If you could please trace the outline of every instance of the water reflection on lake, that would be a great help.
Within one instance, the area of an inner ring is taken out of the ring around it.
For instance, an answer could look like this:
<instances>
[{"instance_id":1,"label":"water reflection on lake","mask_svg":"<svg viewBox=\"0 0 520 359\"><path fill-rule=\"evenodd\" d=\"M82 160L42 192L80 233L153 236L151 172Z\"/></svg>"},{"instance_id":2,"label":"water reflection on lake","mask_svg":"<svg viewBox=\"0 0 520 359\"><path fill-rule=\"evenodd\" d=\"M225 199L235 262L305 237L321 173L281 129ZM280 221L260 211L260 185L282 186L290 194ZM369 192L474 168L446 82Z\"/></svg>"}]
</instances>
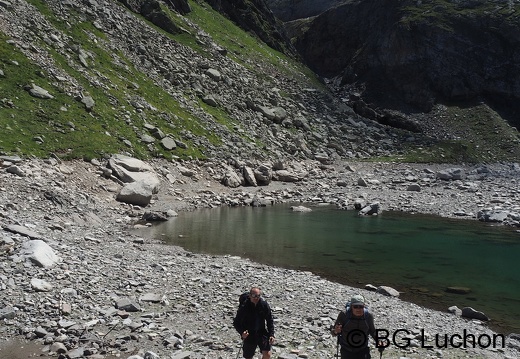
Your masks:
<instances>
[{"instance_id":1,"label":"water reflection on lake","mask_svg":"<svg viewBox=\"0 0 520 359\"><path fill-rule=\"evenodd\" d=\"M520 332L520 234L512 229L492 227L476 221L452 220L429 216L387 212L379 216L359 217L355 211L341 211L329 206L314 207L311 213L292 212L287 204L261 208L246 207L234 208L227 207L180 213L178 217L148 229L150 235L194 252L238 255L265 264L295 269L308 270L327 278L345 284L362 287L366 284L391 286L402 292L401 298L435 309L445 310L453 304L460 308L470 306L485 313L492 318L491 327L503 333ZM470 287L472 291L464 296L445 292L448 286Z\"/></svg>"}]
</instances>

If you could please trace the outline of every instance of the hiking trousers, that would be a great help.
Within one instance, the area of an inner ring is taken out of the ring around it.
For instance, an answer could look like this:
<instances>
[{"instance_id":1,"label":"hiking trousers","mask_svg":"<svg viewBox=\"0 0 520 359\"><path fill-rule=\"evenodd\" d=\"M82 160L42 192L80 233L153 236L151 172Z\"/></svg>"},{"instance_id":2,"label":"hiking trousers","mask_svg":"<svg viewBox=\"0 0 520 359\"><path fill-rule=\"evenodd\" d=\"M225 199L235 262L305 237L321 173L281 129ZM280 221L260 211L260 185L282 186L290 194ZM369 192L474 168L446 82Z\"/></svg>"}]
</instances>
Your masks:
<instances>
[{"instance_id":1,"label":"hiking trousers","mask_svg":"<svg viewBox=\"0 0 520 359\"><path fill-rule=\"evenodd\" d=\"M341 357L341 359L371 359L370 351L371 350L367 347L360 351L356 352L349 351L343 348L342 347L340 351Z\"/></svg>"}]
</instances>

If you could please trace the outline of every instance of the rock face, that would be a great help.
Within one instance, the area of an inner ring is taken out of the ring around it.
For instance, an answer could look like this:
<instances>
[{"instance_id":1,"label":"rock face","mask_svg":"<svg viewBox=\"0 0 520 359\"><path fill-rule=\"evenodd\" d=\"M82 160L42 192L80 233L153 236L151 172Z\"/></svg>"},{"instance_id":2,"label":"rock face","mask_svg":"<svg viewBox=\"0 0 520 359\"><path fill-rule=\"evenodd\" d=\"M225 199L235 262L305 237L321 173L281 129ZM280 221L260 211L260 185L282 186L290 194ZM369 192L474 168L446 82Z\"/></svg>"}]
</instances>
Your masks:
<instances>
[{"instance_id":1,"label":"rock face","mask_svg":"<svg viewBox=\"0 0 520 359\"><path fill-rule=\"evenodd\" d=\"M345 1L341 0L323 0L319 1L313 0L302 0L298 1L288 0L265 0L276 17L285 22L303 18L315 16L320 14L328 9L338 5Z\"/></svg>"},{"instance_id":2,"label":"rock face","mask_svg":"<svg viewBox=\"0 0 520 359\"><path fill-rule=\"evenodd\" d=\"M492 104L496 98L502 98L503 105L512 106L520 96L520 82L519 71L520 44L517 35L520 25L515 13L517 5L506 6L504 1L459 1L455 3L436 1L391 1L369 0L365 1L349 1L316 17L296 43L296 47L309 65L322 76L340 78L342 84L366 88L364 95L372 100L400 101L428 111L437 100L464 100L482 97Z\"/></svg>"},{"instance_id":3,"label":"rock face","mask_svg":"<svg viewBox=\"0 0 520 359\"><path fill-rule=\"evenodd\" d=\"M263 0L245 1L247 0L232 0L228 1L214 0L205 1L215 9L228 17L240 27L257 35L260 39L273 48L288 55L296 56L296 51L287 36L281 22L276 18ZM133 12L138 13L154 24L166 31L173 34L181 33L182 29L177 26L173 21L171 21L160 5L160 1L154 0L118 0ZM187 0L164 0L164 3L172 10L182 15L186 15L192 11L190 6ZM318 9L323 9L323 6L319 6ZM330 2L336 2L339 0L334 0Z\"/></svg>"},{"instance_id":4,"label":"rock face","mask_svg":"<svg viewBox=\"0 0 520 359\"><path fill-rule=\"evenodd\" d=\"M129 9L134 12L140 14L155 25L172 34L177 34L183 32L168 16L160 6L159 2L155 0L118 0L122 3ZM188 14L191 10L186 0L167 0L166 3L174 10L182 14Z\"/></svg>"},{"instance_id":5,"label":"rock face","mask_svg":"<svg viewBox=\"0 0 520 359\"><path fill-rule=\"evenodd\" d=\"M129 9L137 13L141 13L142 12L147 13L150 11L143 11L143 9L150 9L154 8L159 9L159 2L155 0L117 0L122 3ZM173 9L181 14L186 14L192 11L189 5L187 0L166 0L165 3Z\"/></svg>"},{"instance_id":6,"label":"rock face","mask_svg":"<svg viewBox=\"0 0 520 359\"><path fill-rule=\"evenodd\" d=\"M214 9L224 14L243 29L252 32L257 35L260 39L273 48L288 55L296 56L296 52L285 32L282 23L276 18L268 7L264 0L253 0L249 1L241 0L206 0Z\"/></svg>"}]
</instances>

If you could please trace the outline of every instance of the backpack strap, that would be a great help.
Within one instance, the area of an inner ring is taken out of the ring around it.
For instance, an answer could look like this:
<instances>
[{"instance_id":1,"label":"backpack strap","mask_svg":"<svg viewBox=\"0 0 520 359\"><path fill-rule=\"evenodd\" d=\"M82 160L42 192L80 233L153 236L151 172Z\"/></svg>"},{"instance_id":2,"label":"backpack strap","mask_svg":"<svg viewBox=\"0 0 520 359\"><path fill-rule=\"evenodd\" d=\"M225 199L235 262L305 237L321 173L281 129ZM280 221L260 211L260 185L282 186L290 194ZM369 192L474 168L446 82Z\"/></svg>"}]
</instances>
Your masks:
<instances>
[{"instance_id":1,"label":"backpack strap","mask_svg":"<svg viewBox=\"0 0 520 359\"><path fill-rule=\"evenodd\" d=\"M346 315L346 319L343 325L344 326L346 326L350 321L352 317L352 309L347 305L345 312ZM368 308L365 307L363 313L363 318L365 322L367 325L368 326L367 318L368 314Z\"/></svg>"}]
</instances>

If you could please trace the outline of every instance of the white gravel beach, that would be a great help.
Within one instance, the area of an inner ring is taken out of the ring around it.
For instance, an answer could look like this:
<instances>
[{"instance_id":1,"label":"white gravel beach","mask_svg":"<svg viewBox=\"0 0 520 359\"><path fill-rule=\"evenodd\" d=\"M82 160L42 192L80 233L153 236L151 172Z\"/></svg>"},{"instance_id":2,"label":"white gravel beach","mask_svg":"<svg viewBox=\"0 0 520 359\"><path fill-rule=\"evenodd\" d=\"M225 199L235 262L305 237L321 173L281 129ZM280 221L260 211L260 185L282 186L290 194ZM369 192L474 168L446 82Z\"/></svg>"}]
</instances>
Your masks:
<instances>
[{"instance_id":1,"label":"white gravel beach","mask_svg":"<svg viewBox=\"0 0 520 359\"><path fill-rule=\"evenodd\" d=\"M190 168L193 174L182 174L178 163L155 161L151 164L161 179L161 188L146 208L115 201L121 184L105 176L100 163L3 159L0 174L0 244L3 248L0 274L1 358L21 359L35 356L42 358L194 358L237 358L240 340L232 325L239 294L253 285L260 286L275 315L276 342L272 358L334 358L337 342L328 329L349 297L359 292L365 296L378 328L392 341L382 358L520 358L520 335L505 336L491 331L485 322L460 317L452 313L432 310L369 290L355 288L332 282L311 273L267 266L243 258L192 253L139 235L137 222L147 211L163 213L239 203L251 200L282 202L286 197L304 202L321 200L350 206L361 198L367 203L378 202L383 210L389 209L475 219L479 210L509 211L511 224L520 199L518 165L503 164L478 168L448 165L420 165L365 163L346 163L323 167L318 163L299 163L308 176L297 182L272 181L268 186L231 188L220 184L219 167L216 163L182 163L182 169ZM44 242L54 256L52 265L40 265L25 252L29 242ZM462 179L440 181L433 173L454 167L462 168L466 176ZM420 191L406 190L413 183L420 186ZM371 356L380 357L375 348ZM478 176L485 170L490 176Z\"/></svg>"}]
</instances>

